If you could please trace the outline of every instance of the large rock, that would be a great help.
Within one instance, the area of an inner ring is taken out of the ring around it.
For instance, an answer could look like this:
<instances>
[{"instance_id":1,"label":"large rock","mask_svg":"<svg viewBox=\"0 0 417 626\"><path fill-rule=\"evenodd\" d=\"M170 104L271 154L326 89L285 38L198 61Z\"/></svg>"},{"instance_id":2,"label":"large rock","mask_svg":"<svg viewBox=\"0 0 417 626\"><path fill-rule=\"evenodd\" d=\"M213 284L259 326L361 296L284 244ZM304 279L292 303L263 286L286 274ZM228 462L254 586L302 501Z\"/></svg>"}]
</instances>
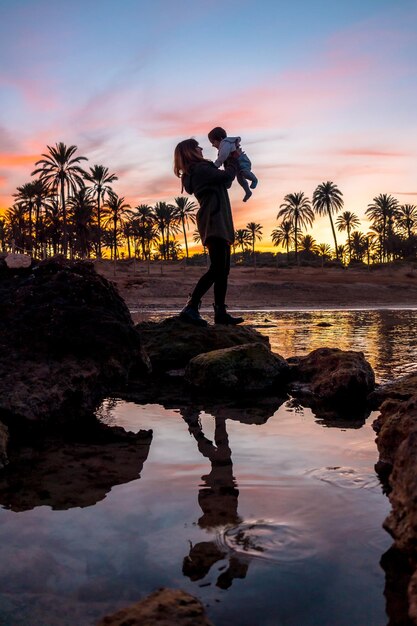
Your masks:
<instances>
[{"instance_id":1,"label":"large rock","mask_svg":"<svg viewBox=\"0 0 417 626\"><path fill-rule=\"evenodd\" d=\"M147 368L146 358L141 348L140 337L135 329L126 305L113 286L104 278L96 274L91 263L83 262L72 263L64 260L50 260L17 272L3 267L0 272L0 414L8 424L17 417L32 420L67 420L92 411L105 393L125 383L132 366L144 372Z\"/></svg>"},{"instance_id":2,"label":"large rock","mask_svg":"<svg viewBox=\"0 0 417 626\"><path fill-rule=\"evenodd\" d=\"M199 354L190 361L185 371L185 378L188 383L200 389L229 391L236 392L245 392L262 391L284 382L289 369L287 362L279 355L273 354L264 343L251 343Z\"/></svg>"},{"instance_id":3,"label":"large rock","mask_svg":"<svg viewBox=\"0 0 417 626\"><path fill-rule=\"evenodd\" d=\"M61 428L58 434L32 433L26 440L17 444L12 441L9 452L9 465L0 472L0 505L15 512L30 510L38 506L48 506L55 510L64 510L75 507L91 507L104 498L114 486L139 479L145 461L148 455L152 439L152 431L127 432L121 428L105 426L93 418L87 418L80 428L74 430Z\"/></svg>"},{"instance_id":4,"label":"large rock","mask_svg":"<svg viewBox=\"0 0 417 626\"><path fill-rule=\"evenodd\" d=\"M269 339L250 327L238 326L210 325L206 327L199 327L183 321L178 316L167 318L161 322L146 322L140 323L136 327L140 332L144 347L150 359L153 372L165 372L169 370L184 368L192 358L202 353L249 343L263 343L269 347Z\"/></svg>"},{"instance_id":5,"label":"large rock","mask_svg":"<svg viewBox=\"0 0 417 626\"><path fill-rule=\"evenodd\" d=\"M159 589L136 604L121 610L116 613L101 620L96 626L214 626L206 617L202 603L195 597L181 590Z\"/></svg>"},{"instance_id":6,"label":"large rock","mask_svg":"<svg viewBox=\"0 0 417 626\"><path fill-rule=\"evenodd\" d=\"M383 526L388 530L395 540L396 545L401 551L407 553L417 564L417 474L416 470L417 464L417 430L414 430L399 446L396 453L395 460L390 478L391 491L389 495L392 509Z\"/></svg>"},{"instance_id":7,"label":"large rock","mask_svg":"<svg viewBox=\"0 0 417 626\"><path fill-rule=\"evenodd\" d=\"M412 372L399 378L379 386L370 394L368 398L373 408L378 409L384 401L388 399L393 400L404 401L408 400L417 393L417 372Z\"/></svg>"},{"instance_id":8,"label":"large rock","mask_svg":"<svg viewBox=\"0 0 417 626\"><path fill-rule=\"evenodd\" d=\"M375 377L372 368L365 358L362 352L345 351L335 348L324 347L314 350L306 356L289 359L292 369L291 379L307 383L310 392L316 399L327 402L336 403L358 404L364 401L367 395L375 388Z\"/></svg>"},{"instance_id":9,"label":"large rock","mask_svg":"<svg viewBox=\"0 0 417 626\"><path fill-rule=\"evenodd\" d=\"M4 260L8 268L12 269L16 269L27 268L31 266L32 260L29 255L21 254L17 254L11 253L6 256Z\"/></svg>"},{"instance_id":10,"label":"large rock","mask_svg":"<svg viewBox=\"0 0 417 626\"><path fill-rule=\"evenodd\" d=\"M7 453L8 435L8 429L4 424L0 422L0 469L6 465L8 461Z\"/></svg>"},{"instance_id":11,"label":"large rock","mask_svg":"<svg viewBox=\"0 0 417 626\"><path fill-rule=\"evenodd\" d=\"M379 453L379 459L381 463L393 465L400 445L414 432L417 431L417 396L413 396L409 399L402 401L396 398L389 398L385 400L381 407L379 415L372 426L377 433L377 445Z\"/></svg>"},{"instance_id":12,"label":"large rock","mask_svg":"<svg viewBox=\"0 0 417 626\"><path fill-rule=\"evenodd\" d=\"M410 375L386 387L385 392L385 400L381 407L381 412L373 425L378 435L376 439L380 457L377 468L383 479L388 481L388 495L391 505L391 511L384 523L384 527L393 536L395 547L407 558L410 565L411 577L408 589L409 614L413 623L417 625L417 472L417 394L412 396L414 375Z\"/></svg>"}]
</instances>

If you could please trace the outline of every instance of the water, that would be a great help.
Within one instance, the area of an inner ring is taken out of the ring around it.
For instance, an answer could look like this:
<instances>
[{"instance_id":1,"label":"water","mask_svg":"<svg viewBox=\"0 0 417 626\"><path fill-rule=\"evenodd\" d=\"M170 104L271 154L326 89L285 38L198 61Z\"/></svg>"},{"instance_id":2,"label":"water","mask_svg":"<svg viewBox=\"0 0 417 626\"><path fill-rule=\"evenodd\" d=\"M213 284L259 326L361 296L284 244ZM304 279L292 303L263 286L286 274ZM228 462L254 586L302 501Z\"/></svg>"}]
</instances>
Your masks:
<instances>
[{"instance_id":1,"label":"water","mask_svg":"<svg viewBox=\"0 0 417 626\"><path fill-rule=\"evenodd\" d=\"M378 562L392 542L381 526L390 508L372 468L378 457L371 425L376 414L369 415L364 424L318 420L310 410L295 406L289 401L263 404L260 417L259 406L242 409L227 402L223 407L199 407L196 411L179 401L178 406L141 405L133 401L105 400L99 414L104 421L134 431L153 428L153 438L139 478L115 485L95 505L56 510L40 504L27 511L0 510L0 624L10 626L91 625L104 615L134 602L161 586L181 588L201 598L215 626L382 626L388 623L384 597L385 575ZM381 311L305 312L256 312L245 315L271 338L273 348L284 356L302 354L322 345L364 350L380 381L414 369L416 348L413 333L417 313L412 311ZM323 321L333 326L316 326Z\"/></svg>"}]
</instances>

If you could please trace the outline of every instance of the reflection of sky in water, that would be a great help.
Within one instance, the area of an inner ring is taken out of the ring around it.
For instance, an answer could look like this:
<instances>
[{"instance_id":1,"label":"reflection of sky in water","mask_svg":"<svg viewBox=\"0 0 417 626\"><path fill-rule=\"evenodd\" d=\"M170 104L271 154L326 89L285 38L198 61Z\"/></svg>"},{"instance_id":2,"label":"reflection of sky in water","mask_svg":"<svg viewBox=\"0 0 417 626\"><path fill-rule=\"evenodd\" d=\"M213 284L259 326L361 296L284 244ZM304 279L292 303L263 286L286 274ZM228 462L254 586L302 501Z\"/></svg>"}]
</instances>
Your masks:
<instances>
[{"instance_id":1,"label":"reflection of sky in water","mask_svg":"<svg viewBox=\"0 0 417 626\"><path fill-rule=\"evenodd\" d=\"M362 351L373 367L378 382L387 381L417 368L417 310L403 309L401 310L350 310L286 311L244 311L245 323L254 325L263 334L269 336L272 349L286 358L290 356L303 355L319 347L335 347L345 350ZM142 314L141 319L161 320L167 314ZM324 327L317 325L323 323L332 325ZM210 320L210 315L205 316Z\"/></svg>"},{"instance_id":2,"label":"reflection of sky in water","mask_svg":"<svg viewBox=\"0 0 417 626\"><path fill-rule=\"evenodd\" d=\"M375 486L373 466L377 456L371 424L374 414L360 430L319 426L310 410L294 411L284 405L263 425L250 425L202 413L199 419L154 405L141 406L131 402L114 401L103 406L105 421L132 430L154 428L153 440L139 480L114 487L104 500L89 508L55 512L44 506L21 514L0 509L0 619L9 625L50 623L92 625L100 616L137 600L160 586L180 587L199 597L207 606L209 616L216 626L266 626L284 623L290 626L345 626L386 623L383 592L385 578L378 561L392 541L380 526L388 511L388 501ZM262 558L257 558L256 547L263 549Z\"/></svg>"}]
</instances>

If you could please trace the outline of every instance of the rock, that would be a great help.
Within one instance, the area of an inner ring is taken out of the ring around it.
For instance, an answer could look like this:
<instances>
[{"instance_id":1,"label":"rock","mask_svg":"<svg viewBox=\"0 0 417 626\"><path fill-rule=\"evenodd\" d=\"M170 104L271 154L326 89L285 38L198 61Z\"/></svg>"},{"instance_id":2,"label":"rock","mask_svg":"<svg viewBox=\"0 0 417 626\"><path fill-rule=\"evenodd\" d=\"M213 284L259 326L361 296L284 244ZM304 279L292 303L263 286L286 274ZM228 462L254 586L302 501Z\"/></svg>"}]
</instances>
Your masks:
<instances>
[{"instance_id":1,"label":"rock","mask_svg":"<svg viewBox=\"0 0 417 626\"><path fill-rule=\"evenodd\" d=\"M403 376L378 387L368 396L368 400L374 409L379 408L383 402L387 399L397 400L402 401L410 399L415 394L417 394L417 372L411 372L411 373Z\"/></svg>"},{"instance_id":2,"label":"rock","mask_svg":"<svg viewBox=\"0 0 417 626\"><path fill-rule=\"evenodd\" d=\"M104 498L115 485L123 484L138 479L148 455L152 439L152 431L126 432L123 428L109 427L91 418L84 420L81 428L75 430L65 429L58 434L33 433L24 441L10 445L9 457L10 463L0 474L0 504L5 508L17 512L30 510L38 506L48 506L55 510L64 510L75 507L91 507Z\"/></svg>"},{"instance_id":3,"label":"rock","mask_svg":"<svg viewBox=\"0 0 417 626\"><path fill-rule=\"evenodd\" d=\"M137 371L146 372L149 366L141 346L140 337L133 325L128 309L116 290L106 279L96 274L91 263L52 259L16 273L4 268L0 271L0 414L9 425L10 419L20 418L40 421L72 419L93 411L105 393L126 383L130 371L134 366Z\"/></svg>"},{"instance_id":4,"label":"rock","mask_svg":"<svg viewBox=\"0 0 417 626\"><path fill-rule=\"evenodd\" d=\"M411 399L402 401L397 399L388 399L382 404L380 414L374 422L373 427L378 436L376 441L379 453L380 462L393 466L400 445L405 441L410 434L417 431L417 396L413 396Z\"/></svg>"},{"instance_id":5,"label":"rock","mask_svg":"<svg viewBox=\"0 0 417 626\"><path fill-rule=\"evenodd\" d=\"M143 322L136 326L140 333L146 352L149 356L153 372L165 372L169 370L177 370L186 366L191 359L201 353L251 343L263 343L269 347L269 339L250 327L239 326L210 325L206 327L198 327L183 321L178 317L167 318L161 322Z\"/></svg>"},{"instance_id":6,"label":"rock","mask_svg":"<svg viewBox=\"0 0 417 626\"><path fill-rule=\"evenodd\" d=\"M10 253L4 259L6 264L9 269L18 269L31 267L32 259L30 256L23 254L14 254Z\"/></svg>"},{"instance_id":7,"label":"rock","mask_svg":"<svg viewBox=\"0 0 417 626\"><path fill-rule=\"evenodd\" d=\"M411 578L408 587L408 593L409 615L412 619L412 623L417 624L417 476L416 472L417 460L417 395L409 396L410 389L409 384L412 379L412 374L389 386L393 395L385 400L381 407L381 413L373 425L378 435L376 439L380 457L376 467L381 477L381 469L384 474L383 479L388 482L387 492L391 505L391 511L384 523L384 527L394 538L394 545L407 559L410 564Z\"/></svg>"},{"instance_id":8,"label":"rock","mask_svg":"<svg viewBox=\"0 0 417 626\"><path fill-rule=\"evenodd\" d=\"M114 614L103 618L96 626L140 626L214 626L205 616L205 612L202 603L195 597L181 590L159 589L136 604L121 610Z\"/></svg>"},{"instance_id":9,"label":"rock","mask_svg":"<svg viewBox=\"0 0 417 626\"><path fill-rule=\"evenodd\" d=\"M0 469L6 465L8 461L7 453L8 435L8 429L4 424L0 422Z\"/></svg>"},{"instance_id":10,"label":"rock","mask_svg":"<svg viewBox=\"0 0 417 626\"><path fill-rule=\"evenodd\" d=\"M408 588L408 592L409 606L408 614L411 619L413 624L417 624L417 571L415 571L410 580Z\"/></svg>"},{"instance_id":11,"label":"rock","mask_svg":"<svg viewBox=\"0 0 417 626\"><path fill-rule=\"evenodd\" d=\"M410 583L410 578L413 572L412 568L407 557L392 545L387 552L382 555L380 564L385 573L385 582L384 595L386 599L386 612L389 620L387 626L411 626L412 623L409 618L408 588Z\"/></svg>"},{"instance_id":12,"label":"rock","mask_svg":"<svg viewBox=\"0 0 417 626\"><path fill-rule=\"evenodd\" d=\"M374 389L375 383L374 373L370 365L365 359L362 352L345 351L335 348L325 348L315 349L306 356L289 359L291 370L291 377L297 382L308 382L311 391L317 399L332 403L338 403L357 404L363 402L368 394Z\"/></svg>"},{"instance_id":13,"label":"rock","mask_svg":"<svg viewBox=\"0 0 417 626\"><path fill-rule=\"evenodd\" d=\"M190 361L185 372L185 380L193 386L202 389L212 389L236 392L245 392L262 391L284 382L289 369L285 360L279 355L273 354L264 343L251 343L199 354Z\"/></svg>"},{"instance_id":14,"label":"rock","mask_svg":"<svg viewBox=\"0 0 417 626\"><path fill-rule=\"evenodd\" d=\"M396 454L392 472L390 478L391 491L389 497L392 509L384 524L384 528L392 535L395 540L396 547L417 562L417 548L416 544L417 534L417 475L416 471L417 459L417 430L414 430L399 446Z\"/></svg>"}]
</instances>

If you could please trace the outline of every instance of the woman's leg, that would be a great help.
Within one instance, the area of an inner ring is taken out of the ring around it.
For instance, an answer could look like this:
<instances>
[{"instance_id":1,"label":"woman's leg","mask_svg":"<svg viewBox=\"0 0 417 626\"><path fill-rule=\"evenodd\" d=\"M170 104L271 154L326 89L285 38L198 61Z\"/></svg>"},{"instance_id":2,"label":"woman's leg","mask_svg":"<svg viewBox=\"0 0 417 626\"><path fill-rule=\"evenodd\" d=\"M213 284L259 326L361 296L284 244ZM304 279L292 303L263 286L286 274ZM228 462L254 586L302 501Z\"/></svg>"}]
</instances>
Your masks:
<instances>
[{"instance_id":1,"label":"woman's leg","mask_svg":"<svg viewBox=\"0 0 417 626\"><path fill-rule=\"evenodd\" d=\"M244 321L242 317L234 317L227 312L225 302L228 281L228 277L230 269L230 258L231 246L224 240L219 240L216 244L213 257L214 257L213 270L215 274L214 285L214 300L215 324L235 325Z\"/></svg>"},{"instance_id":2,"label":"woman's leg","mask_svg":"<svg viewBox=\"0 0 417 626\"><path fill-rule=\"evenodd\" d=\"M230 244L226 241L222 239L217 239L214 243L211 254L214 277L214 301L215 305L224 306L227 291L228 277L230 269Z\"/></svg>"}]
</instances>

